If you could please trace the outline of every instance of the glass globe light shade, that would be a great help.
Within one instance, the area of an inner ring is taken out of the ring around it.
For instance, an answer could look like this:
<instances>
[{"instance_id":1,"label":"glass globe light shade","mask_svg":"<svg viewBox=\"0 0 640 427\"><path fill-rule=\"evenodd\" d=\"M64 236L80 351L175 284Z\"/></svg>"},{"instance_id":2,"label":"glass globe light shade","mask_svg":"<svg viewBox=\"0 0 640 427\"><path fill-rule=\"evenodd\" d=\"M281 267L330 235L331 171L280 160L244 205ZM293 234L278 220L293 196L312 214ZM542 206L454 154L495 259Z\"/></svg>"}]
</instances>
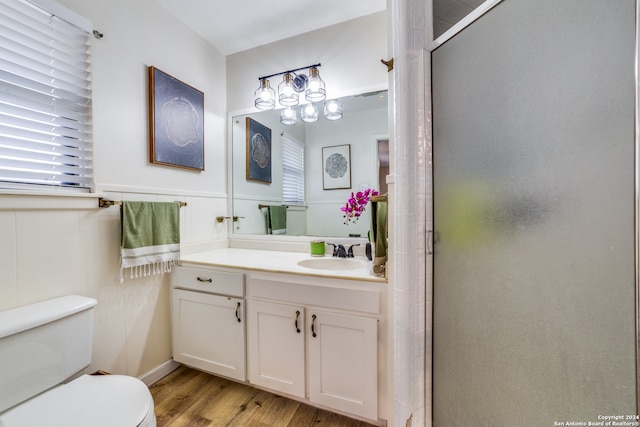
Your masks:
<instances>
[{"instance_id":1,"label":"glass globe light shade","mask_svg":"<svg viewBox=\"0 0 640 427\"><path fill-rule=\"evenodd\" d=\"M324 115L325 119L330 120L337 120L343 118L343 107L338 99L326 100L324 106Z\"/></svg>"},{"instance_id":2,"label":"glass globe light shade","mask_svg":"<svg viewBox=\"0 0 640 427\"><path fill-rule=\"evenodd\" d=\"M254 96L254 100L256 108L263 110L269 110L275 108L275 93L274 89L270 87L268 80L264 79L260 80L260 84L259 88L255 91Z\"/></svg>"},{"instance_id":3,"label":"glass globe light shade","mask_svg":"<svg viewBox=\"0 0 640 427\"><path fill-rule=\"evenodd\" d=\"M322 101L326 99L326 92L325 85L324 81L320 77L319 72L317 68L314 67L310 69L310 73L306 85L305 97L307 101L312 102L317 102Z\"/></svg>"},{"instance_id":4,"label":"glass globe light shade","mask_svg":"<svg viewBox=\"0 0 640 427\"><path fill-rule=\"evenodd\" d=\"M287 107L281 110L280 118L280 122L284 125L295 125L297 122L297 111L292 107Z\"/></svg>"},{"instance_id":5,"label":"glass globe light shade","mask_svg":"<svg viewBox=\"0 0 640 427\"><path fill-rule=\"evenodd\" d=\"M301 119L303 122L312 123L318 121L319 117L319 112L317 106L313 104L308 104L301 107Z\"/></svg>"},{"instance_id":6,"label":"glass globe light shade","mask_svg":"<svg viewBox=\"0 0 640 427\"><path fill-rule=\"evenodd\" d=\"M278 87L279 99L280 104L284 106L293 106L298 104L299 100L298 93L294 90L293 83L292 74L288 73L284 75L283 80Z\"/></svg>"}]
</instances>

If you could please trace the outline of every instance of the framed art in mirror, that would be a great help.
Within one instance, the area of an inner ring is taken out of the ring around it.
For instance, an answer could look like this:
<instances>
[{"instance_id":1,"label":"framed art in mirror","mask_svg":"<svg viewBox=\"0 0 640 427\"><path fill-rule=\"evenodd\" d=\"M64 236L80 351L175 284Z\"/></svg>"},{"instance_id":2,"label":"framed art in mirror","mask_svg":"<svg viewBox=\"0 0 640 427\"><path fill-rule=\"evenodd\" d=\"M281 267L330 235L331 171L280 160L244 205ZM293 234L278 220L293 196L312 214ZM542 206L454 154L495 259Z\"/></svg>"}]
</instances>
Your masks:
<instances>
[{"instance_id":1,"label":"framed art in mirror","mask_svg":"<svg viewBox=\"0 0 640 427\"><path fill-rule=\"evenodd\" d=\"M351 167L350 144L345 145L331 146L322 148L323 176L323 190L344 189L351 189Z\"/></svg>"},{"instance_id":2,"label":"framed art in mirror","mask_svg":"<svg viewBox=\"0 0 640 427\"><path fill-rule=\"evenodd\" d=\"M150 156L151 163L164 165L200 171L204 170L204 93L190 86L150 65L148 69L149 77Z\"/></svg>"},{"instance_id":3,"label":"framed art in mirror","mask_svg":"<svg viewBox=\"0 0 640 427\"><path fill-rule=\"evenodd\" d=\"M267 183L272 183L271 164L272 151L271 136L271 129L248 117L246 119L246 180L259 181Z\"/></svg>"}]
</instances>

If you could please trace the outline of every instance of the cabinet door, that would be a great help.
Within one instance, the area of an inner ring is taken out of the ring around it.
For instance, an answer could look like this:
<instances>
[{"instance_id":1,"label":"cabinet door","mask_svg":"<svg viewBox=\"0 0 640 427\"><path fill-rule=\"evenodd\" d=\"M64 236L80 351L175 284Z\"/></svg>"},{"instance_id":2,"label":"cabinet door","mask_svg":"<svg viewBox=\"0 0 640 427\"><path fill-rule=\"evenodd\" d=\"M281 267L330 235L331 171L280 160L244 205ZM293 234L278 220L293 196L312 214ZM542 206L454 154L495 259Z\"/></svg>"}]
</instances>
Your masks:
<instances>
[{"instance_id":1,"label":"cabinet door","mask_svg":"<svg viewBox=\"0 0 640 427\"><path fill-rule=\"evenodd\" d=\"M250 383L299 397L305 397L304 309L299 306L261 301L249 300L248 312L249 378Z\"/></svg>"},{"instance_id":2,"label":"cabinet door","mask_svg":"<svg viewBox=\"0 0 640 427\"><path fill-rule=\"evenodd\" d=\"M329 407L371 419L377 419L377 319L359 316L342 314L308 308L307 319L308 324L307 333L309 367L308 368L309 397L311 401Z\"/></svg>"},{"instance_id":3,"label":"cabinet door","mask_svg":"<svg viewBox=\"0 0 640 427\"><path fill-rule=\"evenodd\" d=\"M173 294L173 358L177 361L202 370L242 381L246 380L244 312L244 303L242 299L174 289Z\"/></svg>"}]
</instances>

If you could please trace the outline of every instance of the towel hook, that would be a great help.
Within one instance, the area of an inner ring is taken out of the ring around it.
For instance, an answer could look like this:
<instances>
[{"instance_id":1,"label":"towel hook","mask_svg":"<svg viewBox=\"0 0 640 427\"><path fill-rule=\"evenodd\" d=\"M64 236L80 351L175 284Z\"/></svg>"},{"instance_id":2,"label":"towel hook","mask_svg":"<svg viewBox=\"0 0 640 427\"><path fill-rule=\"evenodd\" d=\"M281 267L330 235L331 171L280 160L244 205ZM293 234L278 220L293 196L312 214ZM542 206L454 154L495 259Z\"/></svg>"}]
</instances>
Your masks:
<instances>
[{"instance_id":1,"label":"towel hook","mask_svg":"<svg viewBox=\"0 0 640 427\"><path fill-rule=\"evenodd\" d=\"M386 61L383 59L381 59L381 63L382 63L387 66L387 71L389 72L393 70L394 68L394 60L392 57L390 60Z\"/></svg>"}]
</instances>

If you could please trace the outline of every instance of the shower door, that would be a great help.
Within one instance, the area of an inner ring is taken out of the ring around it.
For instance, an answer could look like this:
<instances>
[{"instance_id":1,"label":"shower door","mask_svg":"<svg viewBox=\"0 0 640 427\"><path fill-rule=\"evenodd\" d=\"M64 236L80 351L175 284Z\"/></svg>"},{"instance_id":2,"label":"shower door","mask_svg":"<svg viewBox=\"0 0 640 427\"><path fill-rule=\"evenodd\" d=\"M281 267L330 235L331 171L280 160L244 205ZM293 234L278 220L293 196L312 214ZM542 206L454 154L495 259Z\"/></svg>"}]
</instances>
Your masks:
<instances>
[{"instance_id":1,"label":"shower door","mask_svg":"<svg viewBox=\"0 0 640 427\"><path fill-rule=\"evenodd\" d=\"M636 5L634 0L505 0L432 53L435 254L434 259L433 417L435 427L476 426L552 426L570 422L598 422L599 416L636 414L635 181L635 97Z\"/></svg>"}]
</instances>

